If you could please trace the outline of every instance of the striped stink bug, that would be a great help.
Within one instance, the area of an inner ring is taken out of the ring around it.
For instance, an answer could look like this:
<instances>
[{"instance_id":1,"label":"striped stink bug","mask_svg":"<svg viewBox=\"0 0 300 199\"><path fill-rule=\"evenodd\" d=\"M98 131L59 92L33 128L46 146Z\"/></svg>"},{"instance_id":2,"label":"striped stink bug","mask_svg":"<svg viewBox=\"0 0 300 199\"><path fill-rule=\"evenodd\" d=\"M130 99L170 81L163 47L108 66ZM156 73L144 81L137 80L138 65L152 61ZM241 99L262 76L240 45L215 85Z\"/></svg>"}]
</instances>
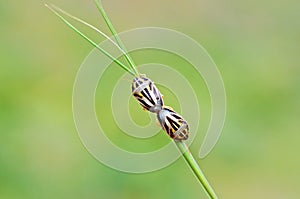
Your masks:
<instances>
[{"instance_id":1,"label":"striped stink bug","mask_svg":"<svg viewBox=\"0 0 300 199\"><path fill-rule=\"evenodd\" d=\"M146 77L146 76L142 74L134 78L132 84L132 93L133 95L144 109L154 113L158 113L161 111L164 104L162 95L158 89L155 85L153 81Z\"/></svg>"},{"instance_id":2,"label":"striped stink bug","mask_svg":"<svg viewBox=\"0 0 300 199\"><path fill-rule=\"evenodd\" d=\"M189 130L188 123L177 113L170 108L164 107L162 109L157 115L158 120L163 130L173 139L178 141L179 140L187 140L189 135Z\"/></svg>"},{"instance_id":3,"label":"striped stink bug","mask_svg":"<svg viewBox=\"0 0 300 199\"><path fill-rule=\"evenodd\" d=\"M122 68L129 73L134 76L132 84L132 94L138 101L144 109L157 114L157 118L163 130L173 139L178 141L188 139L189 133L189 128L187 122L177 113L171 109L164 106L163 97L153 81L148 78L144 75L139 73L136 68L131 58L127 53L122 42L118 37L111 23L105 13L100 4L99 5L96 0L96 4L99 10L104 17L106 22L114 36L116 40L116 42L109 38L106 34L99 30L95 27L72 15L52 5L53 6L45 5L57 16L72 29L85 39L91 44L111 59ZM128 62L130 66L129 68L117 59L116 59L110 54L105 50L100 47L93 41L76 28L61 15L57 12L60 12L86 25L99 33L106 38L121 51Z\"/></svg>"}]
</instances>

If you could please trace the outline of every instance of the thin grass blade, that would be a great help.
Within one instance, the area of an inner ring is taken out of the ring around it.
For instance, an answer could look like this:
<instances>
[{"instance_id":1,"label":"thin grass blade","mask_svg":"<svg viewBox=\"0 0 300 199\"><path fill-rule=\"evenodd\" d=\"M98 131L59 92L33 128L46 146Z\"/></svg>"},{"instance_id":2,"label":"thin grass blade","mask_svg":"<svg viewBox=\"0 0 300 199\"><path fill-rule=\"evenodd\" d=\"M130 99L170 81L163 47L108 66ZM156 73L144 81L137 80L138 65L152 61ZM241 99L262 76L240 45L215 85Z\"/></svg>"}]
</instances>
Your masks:
<instances>
[{"instance_id":1,"label":"thin grass blade","mask_svg":"<svg viewBox=\"0 0 300 199\"><path fill-rule=\"evenodd\" d=\"M195 160L193 156L189 150L187 145L186 145L184 141L177 141L175 143L183 155L184 158L188 164L198 180L202 186L206 193L210 199L218 199L218 198L215 192L209 183L204 174L200 168L198 164Z\"/></svg>"},{"instance_id":2,"label":"thin grass blade","mask_svg":"<svg viewBox=\"0 0 300 199\"><path fill-rule=\"evenodd\" d=\"M88 37L80 31L68 21L61 15L57 12L61 12L59 11L62 9L56 10L57 7L53 5L44 4L48 8L57 16L67 25L73 30L77 33L92 45L95 47L104 54L108 57L125 70L132 75L135 76L135 73L134 73L126 66L121 62L115 58L109 53L100 47L93 41Z\"/></svg>"},{"instance_id":3,"label":"thin grass blade","mask_svg":"<svg viewBox=\"0 0 300 199\"><path fill-rule=\"evenodd\" d=\"M130 65L136 75L139 75L139 72L138 72L134 63L132 59L127 52L127 51L123 43L120 38L119 38L117 33L115 29L107 15L102 5L99 0L94 0L95 3L99 11L103 17L106 23L114 37L117 43L126 53L124 55L126 59Z\"/></svg>"},{"instance_id":4,"label":"thin grass blade","mask_svg":"<svg viewBox=\"0 0 300 199\"><path fill-rule=\"evenodd\" d=\"M107 35L103 32L94 26L79 18L63 10L58 7L54 6L56 5L51 5L51 6L65 15L85 25L94 30L100 34L107 39L114 45L124 54L126 54L126 52L114 41Z\"/></svg>"}]
</instances>

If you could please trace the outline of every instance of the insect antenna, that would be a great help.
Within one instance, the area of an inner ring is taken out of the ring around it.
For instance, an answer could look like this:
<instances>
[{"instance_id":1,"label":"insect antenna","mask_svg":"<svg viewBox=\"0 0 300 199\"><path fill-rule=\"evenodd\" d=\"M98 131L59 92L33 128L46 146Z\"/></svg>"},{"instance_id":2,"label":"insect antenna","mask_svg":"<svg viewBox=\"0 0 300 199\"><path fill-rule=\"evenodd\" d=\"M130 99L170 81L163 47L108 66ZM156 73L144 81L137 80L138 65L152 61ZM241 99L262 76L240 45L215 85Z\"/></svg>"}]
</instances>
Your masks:
<instances>
[{"instance_id":1,"label":"insect antenna","mask_svg":"<svg viewBox=\"0 0 300 199\"><path fill-rule=\"evenodd\" d=\"M124 77L123 76L122 80L127 81L131 83L132 83L132 80L130 79L128 79Z\"/></svg>"},{"instance_id":2,"label":"insect antenna","mask_svg":"<svg viewBox=\"0 0 300 199\"><path fill-rule=\"evenodd\" d=\"M48 8L57 16L67 25L78 34L91 44L108 57L125 70L129 73L134 76L136 76L136 74L130 69L117 59L112 56L112 55L102 48L97 45L97 44L84 34L80 31L68 21L61 15L57 12L60 12L82 23L95 30L106 38L110 41L116 46L117 46L120 51L124 54L125 52L113 41L106 35L104 33L93 26L82 20L76 17L57 7L53 5L44 4Z\"/></svg>"},{"instance_id":3,"label":"insect antenna","mask_svg":"<svg viewBox=\"0 0 300 199\"><path fill-rule=\"evenodd\" d=\"M115 29L107 15L104 9L101 1L99 0L94 0L94 2L96 5L100 13L103 17L106 23L117 43L120 47L121 48L125 51L125 53L124 55L127 61L130 65L134 72L137 76L139 75L139 71L137 71L136 67L132 59L129 54L128 54L126 49L122 41L119 37Z\"/></svg>"}]
</instances>

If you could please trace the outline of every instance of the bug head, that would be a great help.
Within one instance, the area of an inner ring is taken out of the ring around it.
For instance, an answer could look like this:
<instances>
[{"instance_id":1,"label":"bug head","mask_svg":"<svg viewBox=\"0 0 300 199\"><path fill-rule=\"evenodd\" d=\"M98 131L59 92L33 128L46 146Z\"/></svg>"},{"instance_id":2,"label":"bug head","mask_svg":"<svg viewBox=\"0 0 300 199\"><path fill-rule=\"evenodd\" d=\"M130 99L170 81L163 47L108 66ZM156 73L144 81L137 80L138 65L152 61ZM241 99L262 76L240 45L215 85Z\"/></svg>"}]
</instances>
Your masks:
<instances>
[{"instance_id":1,"label":"bug head","mask_svg":"<svg viewBox=\"0 0 300 199\"><path fill-rule=\"evenodd\" d=\"M145 76L147 75L141 74L140 75L134 78L132 82L132 92L134 92L138 87L142 85L146 82L150 80Z\"/></svg>"},{"instance_id":2,"label":"bug head","mask_svg":"<svg viewBox=\"0 0 300 199\"><path fill-rule=\"evenodd\" d=\"M176 141L185 140L187 140L189 136L189 129L188 125L186 121L183 121L181 124L180 128L174 133L174 138L172 138Z\"/></svg>"}]
</instances>

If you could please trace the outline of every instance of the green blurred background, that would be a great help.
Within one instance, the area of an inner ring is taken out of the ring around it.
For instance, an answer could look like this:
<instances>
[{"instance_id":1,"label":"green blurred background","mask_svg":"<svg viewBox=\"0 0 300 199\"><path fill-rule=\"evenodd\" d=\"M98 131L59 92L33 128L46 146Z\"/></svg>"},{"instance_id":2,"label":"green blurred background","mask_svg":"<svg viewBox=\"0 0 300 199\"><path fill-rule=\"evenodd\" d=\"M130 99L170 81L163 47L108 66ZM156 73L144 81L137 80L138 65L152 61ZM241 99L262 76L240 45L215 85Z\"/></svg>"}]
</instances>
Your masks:
<instances>
[{"instance_id":1,"label":"green blurred background","mask_svg":"<svg viewBox=\"0 0 300 199\"><path fill-rule=\"evenodd\" d=\"M176 0L130 1L112 0L103 3L112 21L119 32L137 27L156 26L174 29L189 35L205 47L218 66L225 84L227 95L227 118L220 140L210 155L199 162L209 180L221 198L227 199L300 198L300 160L299 156L300 80L299 56L300 48L300 2L295 0L233 1L180 1ZM205 198L204 193L183 160L180 159L170 166L156 172L144 174L126 174L111 169L101 164L88 153L82 144L76 131L72 115L72 89L78 68L92 47L72 31L45 8L43 1L0 1L1 48L0 91L0 199L59 198L119 198L123 199L144 198ZM101 29L109 33L92 1L54 1L50 2L94 24L102 24ZM133 55L138 64L153 60L177 66L180 61L150 53L140 57L138 52ZM209 116L209 98L207 91L200 105L203 109L202 133L207 127ZM106 127L117 134L111 136L113 141L122 146L122 139L117 139L122 133L112 122L106 122ZM135 140L136 145L129 145L131 151L148 150L152 148L150 142L143 140L141 145ZM108 87L103 89L109 91L109 77L116 73L121 75L122 70L111 68L106 74ZM168 104L173 104L176 109L178 99L163 88L168 97ZM96 105L99 117L103 116L102 112L110 110L100 103ZM94 32L83 29L97 41L102 41ZM192 69L184 69L185 76L190 76L193 83ZM138 121L145 113L141 111L134 116ZM198 148L192 144L191 150L194 154L198 154ZM163 141L157 144L165 143L169 140L161 132ZM205 86L200 86L197 96L201 96L201 89L205 90ZM96 97L102 98L98 92ZM146 121L140 120L141 125Z\"/></svg>"}]
</instances>

